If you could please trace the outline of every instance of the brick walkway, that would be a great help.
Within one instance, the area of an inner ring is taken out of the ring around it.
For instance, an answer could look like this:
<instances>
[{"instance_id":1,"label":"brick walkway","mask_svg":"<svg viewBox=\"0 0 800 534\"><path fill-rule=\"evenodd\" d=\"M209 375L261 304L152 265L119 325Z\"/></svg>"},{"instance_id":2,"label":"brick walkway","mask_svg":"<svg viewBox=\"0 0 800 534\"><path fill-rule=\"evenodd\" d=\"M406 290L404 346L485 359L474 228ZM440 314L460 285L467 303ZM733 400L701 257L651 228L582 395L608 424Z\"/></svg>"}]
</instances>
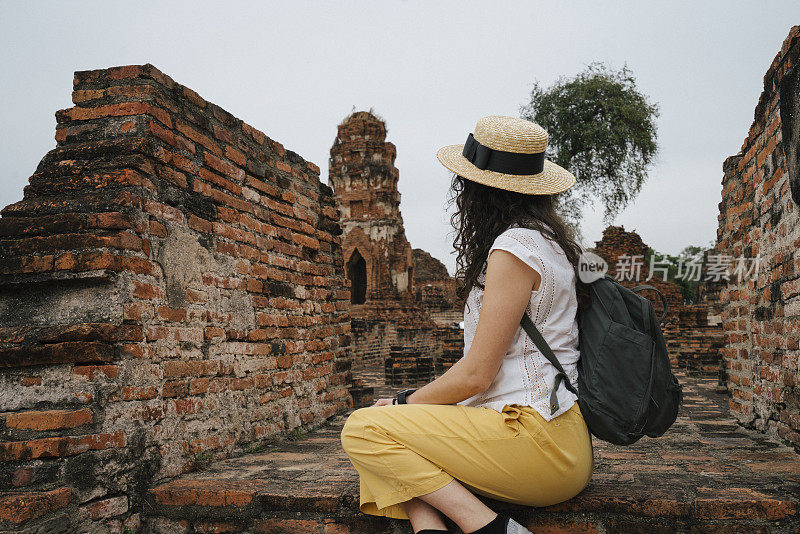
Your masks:
<instances>
[{"instance_id":1,"label":"brick walkway","mask_svg":"<svg viewBox=\"0 0 800 534\"><path fill-rule=\"evenodd\" d=\"M643 438L632 446L619 447L594 439L596 465L592 481L582 493L567 502L540 509L518 507L480 497L495 509L505 511L537 532L705 532L722 533L745 532L800 533L800 454L760 434L740 428L728 413L726 395L715 392L716 379L691 377L675 372L684 385L685 401L674 425L663 438ZM356 473L341 448L339 438L346 414L337 417L299 441L282 441L268 451L219 462L201 472L188 474L152 489L149 525L153 532L184 532L399 533L412 532L408 522L363 515L358 509L358 482ZM357 370L367 384L379 384L382 374L378 367ZM374 397L391 396L397 389L378 386Z\"/></svg>"}]
</instances>

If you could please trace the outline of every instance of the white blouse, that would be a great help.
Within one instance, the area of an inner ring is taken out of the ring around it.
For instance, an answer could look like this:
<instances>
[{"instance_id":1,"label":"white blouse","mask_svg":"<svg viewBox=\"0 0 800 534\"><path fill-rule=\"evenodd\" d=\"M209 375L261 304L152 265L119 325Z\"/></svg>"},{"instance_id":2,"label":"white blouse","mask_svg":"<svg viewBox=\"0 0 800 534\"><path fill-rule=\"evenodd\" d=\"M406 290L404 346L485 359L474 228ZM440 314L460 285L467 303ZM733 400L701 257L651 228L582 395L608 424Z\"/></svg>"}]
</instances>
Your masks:
<instances>
[{"instance_id":1,"label":"white blouse","mask_svg":"<svg viewBox=\"0 0 800 534\"><path fill-rule=\"evenodd\" d=\"M574 270L560 246L544 236L541 232L514 224L497 237L490 250L501 249L512 253L541 274L540 288L533 291L526 312L548 343L576 390L578 386L577 363L579 359L576 284ZM506 404L530 405L548 421L566 412L578 398L561 382L557 394L559 409L551 416L549 402L557 371L538 349L519 324L515 335L496 376L488 389L458 403L467 406L486 407L501 412ZM484 291L475 285L467 298L464 315L464 356L468 353L477 328ZM486 263L479 279L481 283L485 282L486 268Z\"/></svg>"}]
</instances>

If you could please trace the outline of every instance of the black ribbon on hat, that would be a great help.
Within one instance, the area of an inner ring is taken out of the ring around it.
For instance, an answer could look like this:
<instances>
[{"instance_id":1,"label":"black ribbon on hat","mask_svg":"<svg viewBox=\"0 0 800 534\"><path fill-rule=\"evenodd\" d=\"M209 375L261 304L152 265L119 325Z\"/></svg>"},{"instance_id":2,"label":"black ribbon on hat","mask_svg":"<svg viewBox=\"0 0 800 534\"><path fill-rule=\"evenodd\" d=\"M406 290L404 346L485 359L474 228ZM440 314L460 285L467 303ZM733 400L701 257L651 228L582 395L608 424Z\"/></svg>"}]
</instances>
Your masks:
<instances>
[{"instance_id":1,"label":"black ribbon on hat","mask_svg":"<svg viewBox=\"0 0 800 534\"><path fill-rule=\"evenodd\" d=\"M496 150L483 145L475 139L472 133L470 133L464 146L462 155L475 166L480 169L506 174L521 175L531 175L540 173L544 170L545 152L529 154Z\"/></svg>"}]
</instances>

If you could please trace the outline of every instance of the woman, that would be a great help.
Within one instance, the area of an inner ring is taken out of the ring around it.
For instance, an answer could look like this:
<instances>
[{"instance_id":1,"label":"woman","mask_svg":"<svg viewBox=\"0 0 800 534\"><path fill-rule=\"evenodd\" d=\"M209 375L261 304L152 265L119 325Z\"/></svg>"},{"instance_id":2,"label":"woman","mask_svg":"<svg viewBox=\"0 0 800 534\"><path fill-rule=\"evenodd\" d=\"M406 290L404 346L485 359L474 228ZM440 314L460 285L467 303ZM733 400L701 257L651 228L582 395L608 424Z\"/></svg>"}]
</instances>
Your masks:
<instances>
[{"instance_id":1,"label":"woman","mask_svg":"<svg viewBox=\"0 0 800 534\"><path fill-rule=\"evenodd\" d=\"M589 483L594 466L591 437L576 401L578 397L562 385L557 391L557 406L549 405L557 371L527 336L519 321L526 312L550 345L577 390L578 330L576 315L580 306L588 305L588 291L576 275L580 248L554 208L555 195L574 185L576 178L544 157L549 135L538 124L517 118L492 116L480 119L464 145L449 145L436 154L441 163L455 174L452 185L457 208L451 219L456 231L458 296L465 299L465 355L440 377L421 388L401 391L394 399L379 399L373 406L357 409L348 417L341 434L342 445L360 476L360 509L367 514L409 519L415 534L448 533L442 514L448 516L466 534L530 533L517 522L488 508L474 493L504 501L531 506L548 506L574 497Z\"/></svg>"}]
</instances>

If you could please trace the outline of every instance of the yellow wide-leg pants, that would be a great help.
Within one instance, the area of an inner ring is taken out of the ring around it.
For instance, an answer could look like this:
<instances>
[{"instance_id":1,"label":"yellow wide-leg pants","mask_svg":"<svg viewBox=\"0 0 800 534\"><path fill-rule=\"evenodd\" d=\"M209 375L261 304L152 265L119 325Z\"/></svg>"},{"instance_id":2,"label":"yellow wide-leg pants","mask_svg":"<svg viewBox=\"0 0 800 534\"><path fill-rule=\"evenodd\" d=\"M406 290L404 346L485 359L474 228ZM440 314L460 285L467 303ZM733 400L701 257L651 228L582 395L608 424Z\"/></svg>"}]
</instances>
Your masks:
<instances>
[{"instance_id":1,"label":"yellow wide-leg pants","mask_svg":"<svg viewBox=\"0 0 800 534\"><path fill-rule=\"evenodd\" d=\"M504 406L501 412L488 408L457 405L413 404L373 406L356 409L347 419L341 433L342 445L360 476L360 510L367 514L408 520L400 503L439 489L456 479L472 492L506 502L537 507L552 505L572 498L587 486L595 466L591 437L576 401L572 408L548 422L532 407L513 404Z\"/></svg>"}]
</instances>

